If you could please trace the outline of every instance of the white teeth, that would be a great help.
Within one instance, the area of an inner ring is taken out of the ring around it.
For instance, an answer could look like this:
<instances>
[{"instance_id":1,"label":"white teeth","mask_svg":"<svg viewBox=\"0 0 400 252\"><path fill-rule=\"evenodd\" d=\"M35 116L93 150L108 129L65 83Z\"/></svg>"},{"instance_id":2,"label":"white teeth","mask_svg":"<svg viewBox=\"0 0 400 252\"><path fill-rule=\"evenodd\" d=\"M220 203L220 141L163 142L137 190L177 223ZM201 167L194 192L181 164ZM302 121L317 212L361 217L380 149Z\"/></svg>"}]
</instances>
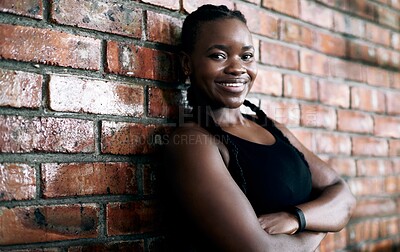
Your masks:
<instances>
[{"instance_id":1,"label":"white teeth","mask_svg":"<svg viewBox=\"0 0 400 252\"><path fill-rule=\"evenodd\" d=\"M238 87L244 85L243 83L220 83L221 85L229 87Z\"/></svg>"}]
</instances>

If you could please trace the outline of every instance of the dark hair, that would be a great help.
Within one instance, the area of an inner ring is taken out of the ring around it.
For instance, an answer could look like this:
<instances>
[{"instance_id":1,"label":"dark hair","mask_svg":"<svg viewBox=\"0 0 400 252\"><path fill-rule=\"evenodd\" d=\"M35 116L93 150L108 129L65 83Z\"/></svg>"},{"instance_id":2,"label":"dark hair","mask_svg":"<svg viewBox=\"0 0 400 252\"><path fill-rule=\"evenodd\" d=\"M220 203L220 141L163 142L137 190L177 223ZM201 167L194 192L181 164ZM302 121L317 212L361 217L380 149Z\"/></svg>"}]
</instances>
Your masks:
<instances>
[{"instance_id":1,"label":"dark hair","mask_svg":"<svg viewBox=\"0 0 400 252\"><path fill-rule=\"evenodd\" d=\"M247 23L246 19L243 14L239 11L235 10L230 10L224 5L217 6L209 4L207 4L200 7L195 11L188 15L185 20L182 27L181 38L181 48L183 51L188 53L193 51L199 29L202 23L210 21L214 21L220 19L237 19L241 21L246 24Z\"/></svg>"}]
</instances>

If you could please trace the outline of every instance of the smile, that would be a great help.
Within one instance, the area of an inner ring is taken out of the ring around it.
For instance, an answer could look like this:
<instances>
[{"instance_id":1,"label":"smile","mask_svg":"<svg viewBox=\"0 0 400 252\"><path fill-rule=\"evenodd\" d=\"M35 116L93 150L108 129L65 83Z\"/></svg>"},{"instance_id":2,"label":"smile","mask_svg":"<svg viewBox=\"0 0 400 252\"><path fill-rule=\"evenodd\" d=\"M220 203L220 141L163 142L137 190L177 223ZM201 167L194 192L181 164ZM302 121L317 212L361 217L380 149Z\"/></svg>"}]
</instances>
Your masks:
<instances>
[{"instance_id":1,"label":"smile","mask_svg":"<svg viewBox=\"0 0 400 252\"><path fill-rule=\"evenodd\" d=\"M220 85L228 87L239 87L245 84L246 83L217 83Z\"/></svg>"}]
</instances>

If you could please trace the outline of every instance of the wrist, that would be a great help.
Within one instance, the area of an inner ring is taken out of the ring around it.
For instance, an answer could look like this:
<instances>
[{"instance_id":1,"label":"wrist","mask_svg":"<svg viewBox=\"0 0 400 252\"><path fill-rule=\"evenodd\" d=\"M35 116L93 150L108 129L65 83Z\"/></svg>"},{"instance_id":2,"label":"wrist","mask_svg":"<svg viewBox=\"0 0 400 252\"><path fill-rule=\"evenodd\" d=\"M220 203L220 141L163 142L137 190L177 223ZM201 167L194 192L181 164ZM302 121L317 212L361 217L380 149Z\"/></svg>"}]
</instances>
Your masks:
<instances>
[{"instance_id":1,"label":"wrist","mask_svg":"<svg viewBox=\"0 0 400 252\"><path fill-rule=\"evenodd\" d=\"M304 214L301 209L294 206L290 209L290 213L292 213L296 218L298 222L299 226L299 227L295 233L296 234L301 232L305 230L306 224L306 220Z\"/></svg>"}]
</instances>

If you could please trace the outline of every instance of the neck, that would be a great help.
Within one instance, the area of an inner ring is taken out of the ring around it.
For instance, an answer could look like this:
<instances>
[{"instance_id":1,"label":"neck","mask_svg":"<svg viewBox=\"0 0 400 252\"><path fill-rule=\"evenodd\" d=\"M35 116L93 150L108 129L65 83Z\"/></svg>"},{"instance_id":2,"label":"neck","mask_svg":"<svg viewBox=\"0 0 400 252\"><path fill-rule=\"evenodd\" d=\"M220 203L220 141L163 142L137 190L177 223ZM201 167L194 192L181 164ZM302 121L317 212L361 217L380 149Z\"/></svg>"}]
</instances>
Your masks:
<instances>
[{"instance_id":1,"label":"neck","mask_svg":"<svg viewBox=\"0 0 400 252\"><path fill-rule=\"evenodd\" d=\"M207 106L203 111L207 113L213 120L216 124L222 127L227 127L237 125L242 125L246 124L246 120L241 113L240 108L213 108L209 106ZM202 108L198 108L198 110L200 109L204 109L203 106Z\"/></svg>"}]
</instances>

